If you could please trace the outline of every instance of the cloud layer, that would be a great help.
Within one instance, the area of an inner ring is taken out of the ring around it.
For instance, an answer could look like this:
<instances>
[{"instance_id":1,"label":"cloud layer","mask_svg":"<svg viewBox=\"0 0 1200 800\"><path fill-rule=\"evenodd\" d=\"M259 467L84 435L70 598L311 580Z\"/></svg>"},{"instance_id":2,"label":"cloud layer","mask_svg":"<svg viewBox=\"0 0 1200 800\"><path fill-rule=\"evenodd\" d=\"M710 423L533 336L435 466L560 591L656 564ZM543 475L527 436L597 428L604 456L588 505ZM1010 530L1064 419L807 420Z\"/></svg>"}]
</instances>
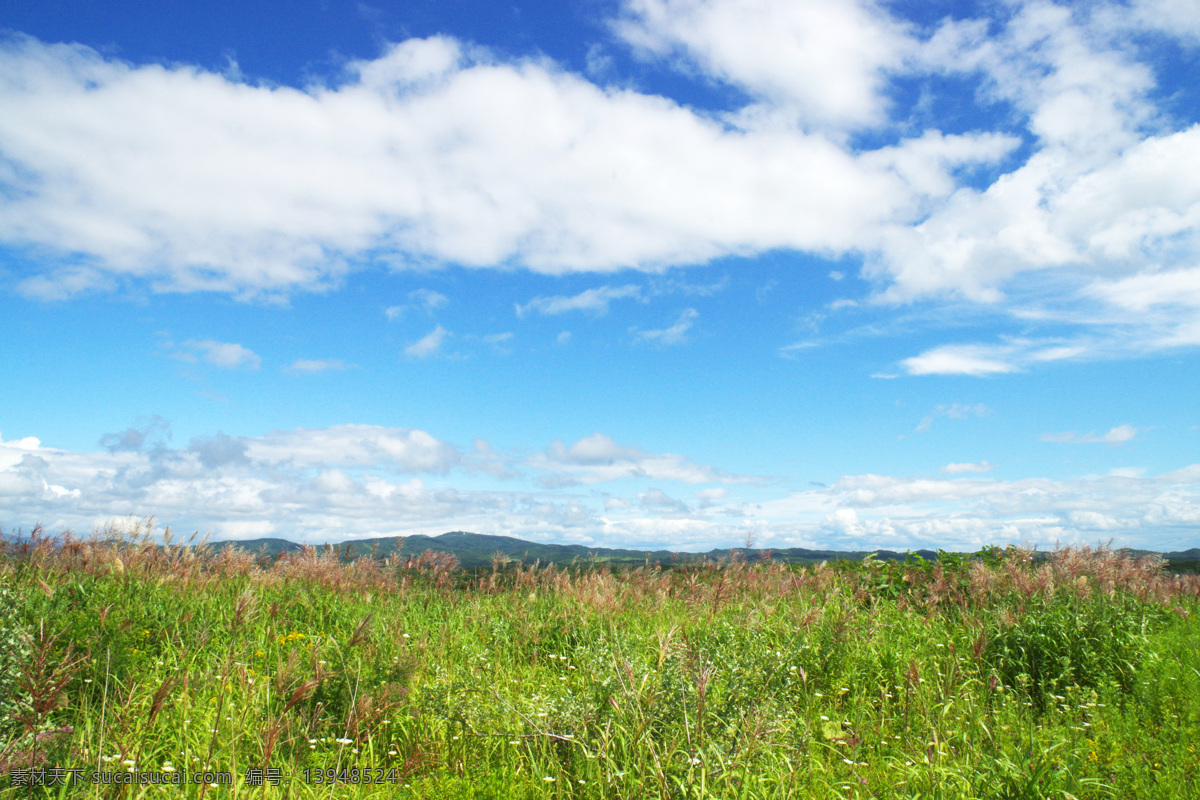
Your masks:
<instances>
[{"instance_id":1,"label":"cloud layer","mask_svg":"<svg viewBox=\"0 0 1200 800\"><path fill-rule=\"evenodd\" d=\"M1084 329L1064 342L962 342L934 347L901 363L910 375L1000 376L1054 360L1117 357L1200 343L1200 124L1193 109L1172 107L1164 48L1198 46L1189 4L1180 0L1093 3L1080 7L1026 0L929 25L917 25L874 1L625 0L610 25L619 42L647 63L734 91L727 109L699 109L630 88L598 85L543 58L504 58L448 36L402 41L309 87L268 86L184 65L128 64L79 45L45 43L15 34L0 43L0 241L18 250L18 290L47 300L136 282L160 291L215 290L258 299L327 288L364 263L521 267L549 274L631 268L648 270L779 250L861 258L878 302L954 297ZM640 297L628 284L530 300L518 314L604 313L612 300ZM977 112L960 131L933 110L971 93ZM412 309L434 310L442 301L432 295L413 298ZM899 98L913 82L924 88L916 106ZM1038 277L1053 272L1071 279L1047 282Z\"/></svg>"},{"instance_id":2,"label":"cloud layer","mask_svg":"<svg viewBox=\"0 0 1200 800\"><path fill-rule=\"evenodd\" d=\"M193 439L184 449L168 447L169 425L152 418L137 427L105 437L106 452L73 452L44 447L35 437L0 443L0 492L9 529L37 523L86 531L111 519L153 510L161 523L229 538L273 535L310 543L360 537L467 530L542 540L687 550L736 545L752 533L760 545L898 549L936 546L972 550L989 543L1052 544L1117 539L1117 544L1162 549L1188 546L1200 516L1200 464L1152 477L1126 473L1066 480L1031 479L1011 481L976 477L992 469L989 463L946 465L944 478L851 475L825 487L787 493L755 479L729 474L679 455L649 453L597 433L570 444L555 440L542 453L523 457L495 452L485 440L461 449L420 430L356 425L274 432L258 438L221 434ZM492 485L457 489L455 485L489 475Z\"/></svg>"}]
</instances>

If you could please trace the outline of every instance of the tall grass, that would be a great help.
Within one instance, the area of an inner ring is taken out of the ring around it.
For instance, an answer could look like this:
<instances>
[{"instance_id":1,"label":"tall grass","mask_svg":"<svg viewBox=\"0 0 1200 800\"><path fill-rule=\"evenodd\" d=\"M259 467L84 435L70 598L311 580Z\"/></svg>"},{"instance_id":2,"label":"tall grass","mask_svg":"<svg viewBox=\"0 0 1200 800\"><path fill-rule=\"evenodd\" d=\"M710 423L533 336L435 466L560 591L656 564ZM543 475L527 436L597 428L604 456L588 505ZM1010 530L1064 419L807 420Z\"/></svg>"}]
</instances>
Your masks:
<instances>
[{"instance_id":1,"label":"tall grass","mask_svg":"<svg viewBox=\"0 0 1200 800\"><path fill-rule=\"evenodd\" d=\"M625 570L494 565L490 572L468 575L441 553L388 562L311 549L266 563L237 550L160 540L146 524L130 535L4 539L0 576L9 614L0 613L0 699L0 772L57 766L103 771L216 770L236 773L233 785L27 787L0 778L0 794L15 796L380 797L781 798L785 797L990 798L1199 796L1200 670L1199 577L1168 577L1154 559L1132 559L1106 549L1060 549L1041 561L1018 549L985 552L977 559L794 569L780 564L733 562L670 571L654 565ZM280 785L249 786L243 780L248 768L278 768ZM317 769L342 773L343 785L316 784ZM395 784L357 785L368 767Z\"/></svg>"}]
</instances>

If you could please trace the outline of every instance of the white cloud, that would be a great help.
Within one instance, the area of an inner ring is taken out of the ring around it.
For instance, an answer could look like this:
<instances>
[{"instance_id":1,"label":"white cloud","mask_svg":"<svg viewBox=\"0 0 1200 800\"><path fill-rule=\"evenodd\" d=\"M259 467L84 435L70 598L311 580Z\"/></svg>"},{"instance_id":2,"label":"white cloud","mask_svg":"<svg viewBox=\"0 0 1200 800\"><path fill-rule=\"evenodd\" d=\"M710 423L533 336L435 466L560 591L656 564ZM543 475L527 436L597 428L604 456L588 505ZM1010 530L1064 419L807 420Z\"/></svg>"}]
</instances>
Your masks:
<instances>
[{"instance_id":1,"label":"white cloud","mask_svg":"<svg viewBox=\"0 0 1200 800\"><path fill-rule=\"evenodd\" d=\"M992 23L999 35L986 35L987 24L977 21L947 22L924 51L933 69L986 76L982 99L1013 105L1037 143L1029 159L982 190L963 187L935 204L931 214L916 226L897 226L882 237L880 258L873 262L872 273L891 279L885 295L896 300L941 293L955 293L984 303L1002 300L1004 287L1022 272L1061 269L1110 278L1113 274L1137 274L1195 261L1200 202L1200 125L1171 132L1149 98L1156 85L1153 70L1133 58L1135 51L1084 10L1042 2L1015 3L1011 20Z\"/></svg>"},{"instance_id":2,"label":"white cloud","mask_svg":"<svg viewBox=\"0 0 1200 800\"><path fill-rule=\"evenodd\" d=\"M772 0L625 0L623 15L614 28L624 39L649 54L668 59L678 53L705 73L739 87L761 101L765 108L750 107L759 114L785 114L788 122L811 126L853 127L880 123L886 119L886 101L883 94L885 70L899 68L914 42L907 36L903 26L891 19L879 4L849 0L811 0L802 3Z\"/></svg>"},{"instance_id":3,"label":"white cloud","mask_svg":"<svg viewBox=\"0 0 1200 800\"><path fill-rule=\"evenodd\" d=\"M405 348L405 354L412 357L421 358L429 357L438 353L444 341L451 334L440 325L437 325L431 332L416 342Z\"/></svg>"},{"instance_id":4,"label":"white cloud","mask_svg":"<svg viewBox=\"0 0 1200 800\"><path fill-rule=\"evenodd\" d=\"M600 433L595 433L568 446L560 440L553 441L543 455L529 459L528 464L549 476L552 482L557 484L576 482L589 484L631 478L642 478L652 480L674 480L692 484L712 482L746 482L745 477L726 474L708 466L698 465L681 455L647 453L637 448L620 445L610 437Z\"/></svg>"},{"instance_id":5,"label":"white cloud","mask_svg":"<svg viewBox=\"0 0 1200 800\"><path fill-rule=\"evenodd\" d=\"M1001 375L1064 359L1128 357L1159 349L1200 346L1196 267L1200 246L1200 125L1164 100L1156 48L1168 36L1190 49L1200 44L1193 0L1136 0L1076 5L1030 0L978 7L977 16L921 27L898 20L886 5L866 0L626 0L612 25L625 44L690 78L734 87L728 113L695 110L665 97L591 82L544 59L511 59L441 36L390 44L377 59L354 62L324 86L271 87L189 66L132 65L79 45L53 45L11 35L0 48L0 242L37 254L17 290L48 300L136 285L159 291L217 290L252 299L329 288L359 263L520 267L550 274L662 268L780 250L863 260L878 304L953 297L1018 313L1011 298L1039 295L1087 334L1044 346L944 344L903 362L909 374ZM986 111L991 128L948 134L927 118L944 77ZM518 303L518 313L604 312L613 299L636 299L651 293L626 284ZM420 289L387 315L444 306L445 296ZM896 90L924 82L930 101L910 108ZM851 135L866 130L884 146L865 145Z\"/></svg>"},{"instance_id":6,"label":"white cloud","mask_svg":"<svg viewBox=\"0 0 1200 800\"><path fill-rule=\"evenodd\" d=\"M982 474L992 471L993 465L986 461L975 463L950 463L942 467L940 471L948 475L971 474Z\"/></svg>"},{"instance_id":7,"label":"white cloud","mask_svg":"<svg viewBox=\"0 0 1200 800\"><path fill-rule=\"evenodd\" d=\"M985 416L991 411L985 404L955 404L941 404L935 407L933 411L922 419L915 429L918 433L929 430L936 418L962 419Z\"/></svg>"},{"instance_id":8,"label":"white cloud","mask_svg":"<svg viewBox=\"0 0 1200 800\"><path fill-rule=\"evenodd\" d=\"M325 465L385 467L405 472L444 472L461 461L461 455L454 447L419 429L388 428L370 425L341 425L318 429L300 429L273 433L253 439L245 439L247 457L268 464L284 464L307 468Z\"/></svg>"},{"instance_id":9,"label":"white cloud","mask_svg":"<svg viewBox=\"0 0 1200 800\"><path fill-rule=\"evenodd\" d=\"M256 370L261 366L261 358L251 350L238 343L228 343L211 340L186 340L174 352L175 357L188 361L200 360L206 363L226 369L236 369L240 367Z\"/></svg>"},{"instance_id":10,"label":"white cloud","mask_svg":"<svg viewBox=\"0 0 1200 800\"><path fill-rule=\"evenodd\" d=\"M442 307L448 304L449 300L446 296L436 291L428 289L418 289L409 293L409 298L426 311L432 311Z\"/></svg>"},{"instance_id":11,"label":"white cloud","mask_svg":"<svg viewBox=\"0 0 1200 800\"><path fill-rule=\"evenodd\" d=\"M569 343L572 337L572 333L569 331L561 331L557 336L555 341L557 345L564 346Z\"/></svg>"},{"instance_id":12,"label":"white cloud","mask_svg":"<svg viewBox=\"0 0 1200 800\"><path fill-rule=\"evenodd\" d=\"M410 302L408 304L394 305L385 309L385 314L389 320L401 319L408 310L420 310L430 314L434 311L448 304L450 299L436 291L422 288L409 292L408 297Z\"/></svg>"},{"instance_id":13,"label":"white cloud","mask_svg":"<svg viewBox=\"0 0 1200 800\"><path fill-rule=\"evenodd\" d=\"M646 491L637 495L640 506L644 509L667 512L686 512L688 509L686 505L677 499L670 496L658 488L651 488Z\"/></svg>"},{"instance_id":14,"label":"white cloud","mask_svg":"<svg viewBox=\"0 0 1200 800\"><path fill-rule=\"evenodd\" d=\"M83 531L133 511L155 511L160 522L181 530L213 531L217 536L283 535L297 541L338 541L349 538L467 530L548 541L679 550L738 545L752 532L763 547L907 548L926 547L973 550L985 544L1095 543L1097 532L1116 544L1163 550L1187 547L1200 519L1200 464L1155 476L1129 471L1096 477L1002 481L976 475L965 479L908 478L880 475L847 475L831 485L788 494L760 494L752 504L734 496L744 485L679 457L648 454L596 435L567 446L557 442L548 455L517 460L496 453L482 439L466 454L422 431L369 425L274 432L264 437L211 436L194 440L187 448L75 452L43 446L34 436L0 444L1 524L10 529L43 522L52 530L68 526ZM515 462L537 473L572 470L587 481L621 479L642 482L626 499L586 489L491 490L458 488L449 469L505 473ZM723 482L725 486L701 489L692 508L655 485L666 479L688 483Z\"/></svg>"},{"instance_id":15,"label":"white cloud","mask_svg":"<svg viewBox=\"0 0 1200 800\"><path fill-rule=\"evenodd\" d=\"M319 359L315 360L305 359L296 359L287 369L292 372L313 374L331 370L340 370L346 368L346 364L340 359Z\"/></svg>"},{"instance_id":16,"label":"white cloud","mask_svg":"<svg viewBox=\"0 0 1200 800\"><path fill-rule=\"evenodd\" d=\"M353 63L340 83L303 90L251 85L192 67L124 64L79 45L50 45L17 36L0 45L0 149L7 162L0 239L68 256L75 267L48 268L24 281L24 291L44 296L112 286L133 279L169 291L219 290L253 298L335 285L363 253L402 263L450 262L473 266L516 265L551 274L696 263L727 254L778 248L843 252L861 247L869 229L910 215L916 201L911 184L887 163L863 161L824 136L794 131L736 131L661 97L598 87L543 60L506 62L442 36L392 45L378 60ZM948 159L929 168L957 170L959 144L946 144Z\"/></svg>"},{"instance_id":17,"label":"white cloud","mask_svg":"<svg viewBox=\"0 0 1200 800\"><path fill-rule=\"evenodd\" d=\"M1009 373L1018 371L1018 367L1004 360L1004 354L983 346L973 345L941 345L912 358L905 359L901 363L910 375L958 375L981 376Z\"/></svg>"},{"instance_id":18,"label":"white cloud","mask_svg":"<svg viewBox=\"0 0 1200 800\"><path fill-rule=\"evenodd\" d=\"M518 317L523 317L532 311L545 315L556 315L574 311L582 311L598 316L607 315L611 301L619 299L642 299L641 287L634 285L627 285L619 287L604 286L586 290L574 296L536 296L523 305L517 304L515 308Z\"/></svg>"},{"instance_id":19,"label":"white cloud","mask_svg":"<svg viewBox=\"0 0 1200 800\"><path fill-rule=\"evenodd\" d=\"M636 328L631 329L636 341L645 341L654 342L664 345L679 345L688 342L688 334L699 315L695 309L689 308L683 311L675 323L666 329L656 330L640 330Z\"/></svg>"},{"instance_id":20,"label":"white cloud","mask_svg":"<svg viewBox=\"0 0 1200 800\"><path fill-rule=\"evenodd\" d=\"M1040 437L1041 441L1060 443L1096 443L1119 444L1135 439L1139 429L1126 424L1122 424L1113 428L1103 435L1098 435L1091 433L1081 435L1074 432L1050 433L1044 434Z\"/></svg>"}]
</instances>

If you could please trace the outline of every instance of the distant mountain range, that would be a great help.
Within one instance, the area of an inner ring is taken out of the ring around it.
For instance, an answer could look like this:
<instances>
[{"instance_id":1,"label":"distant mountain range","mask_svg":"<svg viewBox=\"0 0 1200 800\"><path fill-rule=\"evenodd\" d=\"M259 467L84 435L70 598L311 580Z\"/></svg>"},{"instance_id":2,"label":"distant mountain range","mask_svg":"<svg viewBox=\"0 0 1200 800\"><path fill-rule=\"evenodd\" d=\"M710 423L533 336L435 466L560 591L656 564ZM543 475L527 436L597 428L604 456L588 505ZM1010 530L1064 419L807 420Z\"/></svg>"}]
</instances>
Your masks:
<instances>
[{"instance_id":1,"label":"distant mountain range","mask_svg":"<svg viewBox=\"0 0 1200 800\"><path fill-rule=\"evenodd\" d=\"M658 550L654 551L537 543L510 537L456 531L434 536L419 535L358 540L337 544L343 557L374 555L379 558L416 556L428 550L453 554L463 568L489 567L497 553L514 563L567 565L576 562L627 566L644 563L697 563L703 561L728 560L734 552L742 553L748 560L757 560L769 552L772 559L792 563L813 564L825 561L845 560L858 561L872 554L879 560L904 560L907 553L888 550L844 551L797 548L771 549L716 549L701 553ZM227 545L272 557L280 553L301 550L303 546L278 537L211 542L218 546ZM1180 552L1159 553L1143 550L1125 550L1132 556L1160 554L1174 571L1200 571L1200 547ZM931 549L911 551L927 560L936 560L939 554Z\"/></svg>"}]
</instances>

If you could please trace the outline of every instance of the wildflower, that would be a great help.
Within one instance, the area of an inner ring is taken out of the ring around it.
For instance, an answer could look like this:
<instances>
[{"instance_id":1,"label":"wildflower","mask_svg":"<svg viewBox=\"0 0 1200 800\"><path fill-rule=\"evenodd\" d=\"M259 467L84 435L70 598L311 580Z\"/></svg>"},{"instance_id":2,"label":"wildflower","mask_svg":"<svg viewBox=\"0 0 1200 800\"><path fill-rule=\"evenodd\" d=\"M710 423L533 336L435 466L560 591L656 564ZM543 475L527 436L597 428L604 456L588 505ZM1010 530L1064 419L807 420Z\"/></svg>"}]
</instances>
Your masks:
<instances>
[{"instance_id":1,"label":"wildflower","mask_svg":"<svg viewBox=\"0 0 1200 800\"><path fill-rule=\"evenodd\" d=\"M342 737L335 740L340 744L345 745L352 744L354 740L347 738Z\"/></svg>"},{"instance_id":2,"label":"wildflower","mask_svg":"<svg viewBox=\"0 0 1200 800\"><path fill-rule=\"evenodd\" d=\"M551 776L544 776L543 781L548 783L553 782L555 782L555 778Z\"/></svg>"}]
</instances>

